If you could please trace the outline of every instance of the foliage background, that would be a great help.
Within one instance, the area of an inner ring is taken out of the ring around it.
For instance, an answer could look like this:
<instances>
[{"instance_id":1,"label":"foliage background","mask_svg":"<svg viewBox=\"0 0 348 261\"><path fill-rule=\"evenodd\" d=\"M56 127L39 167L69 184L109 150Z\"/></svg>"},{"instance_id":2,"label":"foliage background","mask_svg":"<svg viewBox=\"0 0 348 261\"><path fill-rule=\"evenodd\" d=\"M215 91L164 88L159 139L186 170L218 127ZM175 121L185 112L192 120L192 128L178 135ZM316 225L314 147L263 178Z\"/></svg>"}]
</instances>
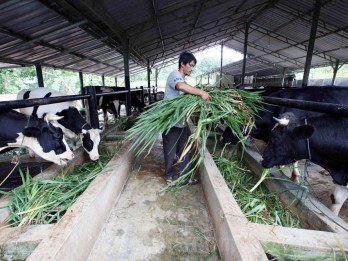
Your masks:
<instances>
[{"instance_id":1,"label":"foliage background","mask_svg":"<svg viewBox=\"0 0 348 261\"><path fill-rule=\"evenodd\" d=\"M220 47L214 47L203 52L195 54L197 60L197 64L190 76L186 79L189 84L194 85L199 84L199 82L212 84L216 82L216 78L219 74L218 69L220 65L221 50ZM25 67L6 69L0 69L0 94L14 94L23 89L30 89L38 86L36 75L35 66ZM80 87L79 76L77 72L59 70L43 67L44 86L50 88L69 94L76 94L80 93ZM170 72L178 68L178 63L164 66L157 68L158 75L157 80L158 91L164 91L165 83L166 79ZM309 79L332 79L333 75L333 67L326 67L311 69ZM242 54L225 47L223 51L223 65L232 63L242 59ZM130 75L131 88L139 87L148 85L146 72ZM93 85L102 85L102 77L99 75L83 74L84 86ZM337 73L337 78L348 78L348 65L343 65ZM116 78L105 76L105 85L110 86L116 86ZM152 69L150 77L150 86L156 86L156 70ZM117 86L124 86L124 77L117 77ZM302 79L304 73L299 71L296 75L296 79ZM215 73L210 72L215 71Z\"/></svg>"}]
</instances>

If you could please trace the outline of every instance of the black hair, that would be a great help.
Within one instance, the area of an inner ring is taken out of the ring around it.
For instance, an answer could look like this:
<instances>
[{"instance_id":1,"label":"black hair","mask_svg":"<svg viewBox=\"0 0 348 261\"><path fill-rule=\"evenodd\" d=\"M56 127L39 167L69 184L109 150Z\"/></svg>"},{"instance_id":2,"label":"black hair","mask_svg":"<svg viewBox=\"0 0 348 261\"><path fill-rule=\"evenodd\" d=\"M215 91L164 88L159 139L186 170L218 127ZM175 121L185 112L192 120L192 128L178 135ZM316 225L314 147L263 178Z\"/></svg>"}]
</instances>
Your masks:
<instances>
[{"instance_id":1,"label":"black hair","mask_svg":"<svg viewBox=\"0 0 348 261\"><path fill-rule=\"evenodd\" d=\"M181 66L181 62L182 63L185 65L190 62L193 61L194 61L196 65L197 61L195 57L192 53L188 52L184 52L180 54L179 59L179 70Z\"/></svg>"}]
</instances>

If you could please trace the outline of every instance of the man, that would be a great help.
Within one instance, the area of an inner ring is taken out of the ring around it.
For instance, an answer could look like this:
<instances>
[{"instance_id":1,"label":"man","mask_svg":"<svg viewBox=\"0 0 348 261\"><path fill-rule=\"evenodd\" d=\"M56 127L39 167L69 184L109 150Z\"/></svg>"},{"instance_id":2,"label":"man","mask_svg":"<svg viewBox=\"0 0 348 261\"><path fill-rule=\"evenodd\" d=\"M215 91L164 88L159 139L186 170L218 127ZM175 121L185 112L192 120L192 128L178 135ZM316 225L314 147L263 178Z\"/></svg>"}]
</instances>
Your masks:
<instances>
[{"instance_id":1,"label":"man","mask_svg":"<svg viewBox=\"0 0 348 261\"><path fill-rule=\"evenodd\" d=\"M171 73L170 74L167 79L164 98L173 98L179 95L186 94L190 94L199 96L206 101L210 101L211 97L208 93L200 89L194 87L188 84L184 80L185 77L190 75L197 62L196 58L192 53L184 52L179 57L179 68ZM170 130L166 135L162 133L163 141L163 147L165 163L165 177L167 184L172 183L176 175L175 164L175 160L179 158L183 151L185 145L188 140L189 132L186 122L180 122L170 129ZM190 160L190 156L188 153L182 161L178 163L179 175L183 175L190 170L186 167ZM187 184L193 185L198 183L197 179L192 179L185 182Z\"/></svg>"}]
</instances>

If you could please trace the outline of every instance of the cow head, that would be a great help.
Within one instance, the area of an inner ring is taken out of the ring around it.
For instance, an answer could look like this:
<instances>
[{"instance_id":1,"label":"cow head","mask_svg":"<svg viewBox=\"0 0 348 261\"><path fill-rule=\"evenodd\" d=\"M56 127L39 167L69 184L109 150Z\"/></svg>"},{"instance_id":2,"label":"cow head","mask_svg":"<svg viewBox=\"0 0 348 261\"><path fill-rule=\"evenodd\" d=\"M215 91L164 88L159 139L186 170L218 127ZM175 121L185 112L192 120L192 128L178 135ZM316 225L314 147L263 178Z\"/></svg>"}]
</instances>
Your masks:
<instances>
[{"instance_id":1,"label":"cow head","mask_svg":"<svg viewBox=\"0 0 348 261\"><path fill-rule=\"evenodd\" d=\"M81 141L82 145L87 153L88 153L91 160L97 160L99 159L99 155L98 148L100 141L100 133L103 131L99 129L89 129L87 130L83 128L82 131L81 137Z\"/></svg>"},{"instance_id":2,"label":"cow head","mask_svg":"<svg viewBox=\"0 0 348 261\"><path fill-rule=\"evenodd\" d=\"M22 132L23 137L24 135L23 144L36 153L39 156L47 160L55 163L59 165L66 165L67 161L73 159L74 155L67 144L63 136L63 133L61 129L57 127L55 127L50 123L45 123L40 127L26 127Z\"/></svg>"},{"instance_id":3,"label":"cow head","mask_svg":"<svg viewBox=\"0 0 348 261\"><path fill-rule=\"evenodd\" d=\"M261 163L264 168L270 168L276 165L286 165L292 163L297 160L308 158L308 152L306 144L306 139L312 136L314 132L314 127L311 125L300 125L300 120L296 118L293 114L287 113L286 115L282 115L280 119L276 119L278 123L276 125L270 133L268 143L262 155L263 159Z\"/></svg>"}]
</instances>

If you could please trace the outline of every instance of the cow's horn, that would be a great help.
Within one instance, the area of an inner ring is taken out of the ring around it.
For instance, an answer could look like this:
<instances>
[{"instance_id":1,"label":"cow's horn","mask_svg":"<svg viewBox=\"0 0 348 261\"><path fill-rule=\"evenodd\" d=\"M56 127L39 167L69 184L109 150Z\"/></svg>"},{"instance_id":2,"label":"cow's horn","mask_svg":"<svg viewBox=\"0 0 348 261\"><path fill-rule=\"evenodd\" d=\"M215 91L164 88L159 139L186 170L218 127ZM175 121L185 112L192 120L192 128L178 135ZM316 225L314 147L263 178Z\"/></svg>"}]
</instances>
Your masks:
<instances>
[{"instance_id":1,"label":"cow's horn","mask_svg":"<svg viewBox=\"0 0 348 261\"><path fill-rule=\"evenodd\" d=\"M53 114L46 114L46 116L44 118L46 122L57 121L63 118L65 116L60 116Z\"/></svg>"},{"instance_id":2,"label":"cow's horn","mask_svg":"<svg viewBox=\"0 0 348 261\"><path fill-rule=\"evenodd\" d=\"M289 119L287 118L283 118L279 119L275 117L272 118L278 122L280 126L287 126L289 123Z\"/></svg>"}]
</instances>

